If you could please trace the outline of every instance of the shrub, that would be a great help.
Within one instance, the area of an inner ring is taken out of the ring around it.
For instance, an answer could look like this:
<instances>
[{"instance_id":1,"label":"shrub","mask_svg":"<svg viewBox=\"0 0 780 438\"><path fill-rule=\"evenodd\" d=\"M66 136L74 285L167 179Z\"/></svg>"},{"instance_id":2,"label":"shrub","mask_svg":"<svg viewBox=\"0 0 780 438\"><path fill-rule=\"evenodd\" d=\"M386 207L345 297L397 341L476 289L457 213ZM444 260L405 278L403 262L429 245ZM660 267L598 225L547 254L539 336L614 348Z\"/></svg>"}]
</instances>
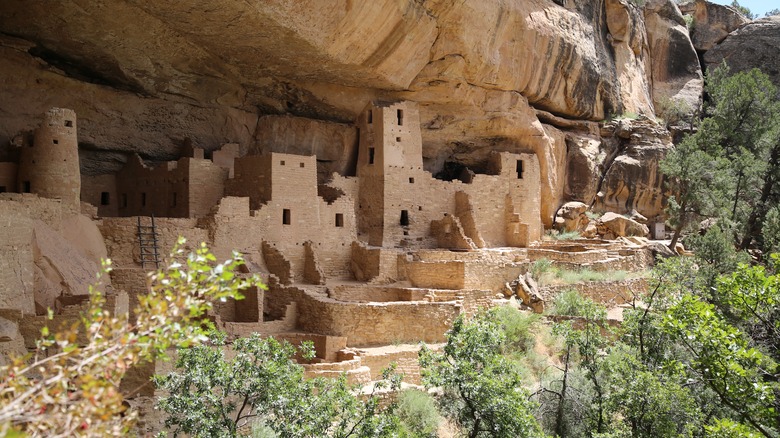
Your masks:
<instances>
[{"instance_id":1,"label":"shrub","mask_svg":"<svg viewBox=\"0 0 780 438\"><path fill-rule=\"evenodd\" d=\"M552 262L548 259L542 258L535 261L532 265L530 269L531 276L537 281L540 281L541 277L546 273L549 272L552 267Z\"/></svg>"},{"instance_id":2,"label":"shrub","mask_svg":"<svg viewBox=\"0 0 780 438\"><path fill-rule=\"evenodd\" d=\"M338 379L314 378L305 380L303 367L294 362L293 358L299 351L288 343L255 335L236 340L232 346L235 355L228 359L225 354L224 335L212 333L211 344L180 350L175 371L165 376L155 376L155 384L169 394L158 401L158 407L167 414L165 425L176 437L180 434L196 437L244 437L244 430L253 428L252 433L259 436L307 437L374 437L395 436L401 425L393 412L393 405L386 409L380 408L379 397L370 395L364 402L357 398L343 375ZM313 344L305 342L299 350L305 359L314 358ZM400 377L385 373L384 378L390 379L393 390L398 388ZM375 384L374 389L385 388L387 379Z\"/></svg>"},{"instance_id":3,"label":"shrub","mask_svg":"<svg viewBox=\"0 0 780 438\"><path fill-rule=\"evenodd\" d=\"M522 312L510 306L501 306L494 309L493 313L497 322L506 336L505 353L526 352L532 350L535 344L535 336L533 331L540 319L539 315L532 313Z\"/></svg>"},{"instance_id":4,"label":"shrub","mask_svg":"<svg viewBox=\"0 0 780 438\"><path fill-rule=\"evenodd\" d=\"M553 305L550 309L549 313L553 315L572 316L581 316L581 310L586 304L588 300L573 289L567 289L556 296L553 302Z\"/></svg>"},{"instance_id":5,"label":"shrub","mask_svg":"<svg viewBox=\"0 0 780 438\"><path fill-rule=\"evenodd\" d=\"M435 437L441 418L436 407L434 398L426 392L418 390L406 390L401 392L398 398L398 404L396 412L402 424L410 435L416 437Z\"/></svg>"},{"instance_id":6,"label":"shrub","mask_svg":"<svg viewBox=\"0 0 780 438\"><path fill-rule=\"evenodd\" d=\"M145 295L140 295L135 324L129 324L127 315L112 315L103 308L105 299L98 286L89 288L90 306L79 323L52 334L45 328L34 357L14 358L10 365L0 368L0 436L19 434L23 436L125 436L136 418L135 412L126 410L118 385L129 368L141 362L164 357L168 347L193 345L204 339L203 324L214 299L241 298L239 291L253 285L260 285L258 279L241 279L233 273L243 262L239 255L234 253L232 258L221 265L202 243L197 250L185 258L184 264L174 262L150 276L150 291ZM184 240L180 238L171 259L181 259ZM104 272L110 271L110 261L104 263ZM86 335L86 343L81 344L76 340Z\"/></svg>"}]
</instances>

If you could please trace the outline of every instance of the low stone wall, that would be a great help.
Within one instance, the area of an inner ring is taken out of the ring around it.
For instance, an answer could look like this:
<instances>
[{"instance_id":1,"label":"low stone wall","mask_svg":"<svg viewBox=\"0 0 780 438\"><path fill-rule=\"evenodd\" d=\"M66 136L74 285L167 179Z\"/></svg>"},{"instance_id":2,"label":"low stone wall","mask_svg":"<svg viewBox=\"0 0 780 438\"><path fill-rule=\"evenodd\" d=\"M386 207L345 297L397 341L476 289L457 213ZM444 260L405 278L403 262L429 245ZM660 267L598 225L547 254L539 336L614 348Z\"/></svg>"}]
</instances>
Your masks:
<instances>
[{"instance_id":1,"label":"low stone wall","mask_svg":"<svg viewBox=\"0 0 780 438\"><path fill-rule=\"evenodd\" d=\"M647 289L647 281L643 278L636 278L619 281L589 282L566 285L562 285L544 286L540 288L540 293L545 302L552 302L556 296L566 290L575 290L581 295L609 307L617 306L632 302L635 296L646 293Z\"/></svg>"},{"instance_id":2,"label":"low stone wall","mask_svg":"<svg viewBox=\"0 0 780 438\"><path fill-rule=\"evenodd\" d=\"M420 368L418 358L420 348L420 344L408 345L389 346L370 349L360 349L357 351L362 360L362 364L366 366L370 369L371 380L377 380L381 379L382 370L386 369L394 362L396 366L395 372L403 375L403 382L418 385L422 384ZM444 344L431 344L427 347L438 352Z\"/></svg>"},{"instance_id":3,"label":"low stone wall","mask_svg":"<svg viewBox=\"0 0 780 438\"><path fill-rule=\"evenodd\" d=\"M466 266L465 262L459 261L425 262L411 261L404 264L404 269L406 276L411 282L413 286L424 288L449 289L457 290L466 288L465 281Z\"/></svg>"},{"instance_id":4,"label":"low stone wall","mask_svg":"<svg viewBox=\"0 0 780 438\"><path fill-rule=\"evenodd\" d=\"M457 303L411 302L376 303L352 303L338 301L296 288L286 288L293 293L298 304L299 315L297 325L297 329L302 331L337 336L347 336L348 345L355 346L385 345L400 342L442 342L454 319L461 311L461 305Z\"/></svg>"}]
</instances>

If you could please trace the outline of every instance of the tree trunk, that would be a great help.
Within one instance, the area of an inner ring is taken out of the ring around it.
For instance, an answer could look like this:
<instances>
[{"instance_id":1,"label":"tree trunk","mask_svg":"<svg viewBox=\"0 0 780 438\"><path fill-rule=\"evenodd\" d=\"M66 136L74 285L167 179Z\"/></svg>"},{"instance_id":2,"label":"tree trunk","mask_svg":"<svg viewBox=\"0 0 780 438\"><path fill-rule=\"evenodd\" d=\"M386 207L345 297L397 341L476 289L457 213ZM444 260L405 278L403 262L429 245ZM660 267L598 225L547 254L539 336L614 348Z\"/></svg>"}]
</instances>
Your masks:
<instances>
[{"instance_id":1,"label":"tree trunk","mask_svg":"<svg viewBox=\"0 0 780 438\"><path fill-rule=\"evenodd\" d=\"M676 227L671 241L668 247L674 252L676 252L675 246L686 223L685 216L685 210L687 206L687 197L683 199L682 203L680 206L680 216L677 227Z\"/></svg>"}]
</instances>

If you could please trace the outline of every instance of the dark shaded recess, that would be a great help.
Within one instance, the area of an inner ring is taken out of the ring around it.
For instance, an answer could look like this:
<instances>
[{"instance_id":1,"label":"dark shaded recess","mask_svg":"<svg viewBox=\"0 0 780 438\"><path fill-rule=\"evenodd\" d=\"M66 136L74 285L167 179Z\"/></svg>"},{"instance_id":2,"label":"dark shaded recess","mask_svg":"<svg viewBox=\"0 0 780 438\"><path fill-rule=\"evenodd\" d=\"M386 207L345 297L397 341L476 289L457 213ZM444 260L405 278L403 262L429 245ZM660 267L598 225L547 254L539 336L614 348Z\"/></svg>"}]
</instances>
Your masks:
<instances>
[{"instance_id":1,"label":"dark shaded recess","mask_svg":"<svg viewBox=\"0 0 780 438\"><path fill-rule=\"evenodd\" d=\"M441 171L440 171L433 176L437 179L447 181L453 181L458 180L467 183L471 183L471 176L474 174L487 174L487 167L485 163L481 163L474 167L468 167L461 163L454 161L446 161L443 166Z\"/></svg>"},{"instance_id":2,"label":"dark shaded recess","mask_svg":"<svg viewBox=\"0 0 780 438\"><path fill-rule=\"evenodd\" d=\"M68 76L74 79L85 82L105 86L146 96L150 96L141 84L125 75L115 63L107 59L99 60L100 69L94 68L81 60L54 51L40 45L36 45L27 51L31 56L36 57L61 70Z\"/></svg>"},{"instance_id":3,"label":"dark shaded recess","mask_svg":"<svg viewBox=\"0 0 780 438\"><path fill-rule=\"evenodd\" d=\"M668 64L667 71L670 78L681 77L685 77L697 72L697 66L694 60L696 60L696 55L691 53L688 49L689 42L682 34L671 34L669 45L669 53L673 53L677 56L672 56Z\"/></svg>"}]
</instances>

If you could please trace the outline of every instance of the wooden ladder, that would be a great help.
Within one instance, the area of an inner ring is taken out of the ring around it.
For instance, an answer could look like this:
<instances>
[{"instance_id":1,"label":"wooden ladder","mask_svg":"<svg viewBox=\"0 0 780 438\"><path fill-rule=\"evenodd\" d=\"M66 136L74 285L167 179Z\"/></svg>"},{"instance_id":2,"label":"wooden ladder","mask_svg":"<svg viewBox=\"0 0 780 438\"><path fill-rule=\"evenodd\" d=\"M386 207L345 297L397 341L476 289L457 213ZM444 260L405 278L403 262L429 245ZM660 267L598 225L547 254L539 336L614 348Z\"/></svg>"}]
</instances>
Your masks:
<instances>
[{"instance_id":1,"label":"wooden ladder","mask_svg":"<svg viewBox=\"0 0 780 438\"><path fill-rule=\"evenodd\" d=\"M137 230L140 253L140 261L143 269L146 269L146 264L153 264L155 269L158 269L160 264L158 245L158 240L155 223L155 218L153 214L151 217L151 225L142 225L141 217L137 216Z\"/></svg>"}]
</instances>

